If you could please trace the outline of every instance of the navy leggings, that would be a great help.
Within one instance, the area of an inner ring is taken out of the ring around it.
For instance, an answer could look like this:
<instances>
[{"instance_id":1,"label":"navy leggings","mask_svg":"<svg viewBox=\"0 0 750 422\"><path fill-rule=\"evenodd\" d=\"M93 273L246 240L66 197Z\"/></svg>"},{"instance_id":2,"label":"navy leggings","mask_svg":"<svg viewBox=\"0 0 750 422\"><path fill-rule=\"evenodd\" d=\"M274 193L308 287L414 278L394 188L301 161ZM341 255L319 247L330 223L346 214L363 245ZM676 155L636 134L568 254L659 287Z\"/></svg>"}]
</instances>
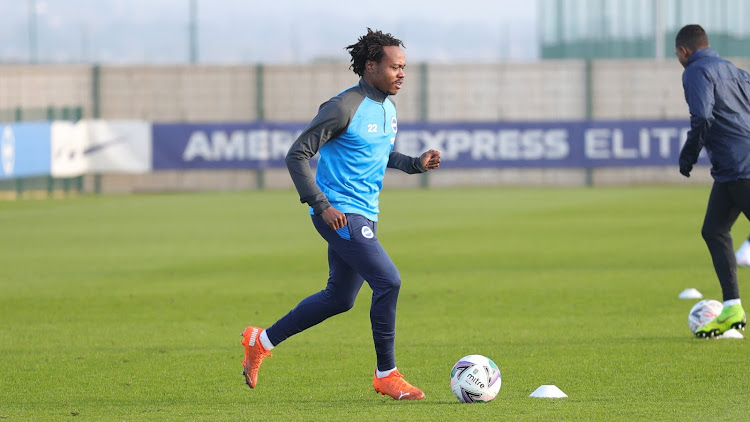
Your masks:
<instances>
[{"instance_id":1,"label":"navy leggings","mask_svg":"<svg viewBox=\"0 0 750 422\"><path fill-rule=\"evenodd\" d=\"M292 310L267 329L269 340L275 345L300 332L319 323L332 316L347 311L353 307L357 295L364 281L368 282L373 292L370 310L370 316L377 361L377 368L382 371L389 370L396 366L394 348L396 307L401 282L399 273L395 266L375 235L377 223L357 214L347 214L347 226L336 231L330 228L320 216L312 216L312 222L319 233L328 243L329 278L326 288L304 299Z\"/></svg>"},{"instance_id":2,"label":"navy leggings","mask_svg":"<svg viewBox=\"0 0 750 422\"><path fill-rule=\"evenodd\" d=\"M714 182L709 198L708 204L701 232L711 254L714 267L722 289L724 300L739 299L740 295L736 270L736 258L733 248L733 243L730 231L741 212L750 220L750 179L741 179L734 182L720 183Z\"/></svg>"}]
</instances>

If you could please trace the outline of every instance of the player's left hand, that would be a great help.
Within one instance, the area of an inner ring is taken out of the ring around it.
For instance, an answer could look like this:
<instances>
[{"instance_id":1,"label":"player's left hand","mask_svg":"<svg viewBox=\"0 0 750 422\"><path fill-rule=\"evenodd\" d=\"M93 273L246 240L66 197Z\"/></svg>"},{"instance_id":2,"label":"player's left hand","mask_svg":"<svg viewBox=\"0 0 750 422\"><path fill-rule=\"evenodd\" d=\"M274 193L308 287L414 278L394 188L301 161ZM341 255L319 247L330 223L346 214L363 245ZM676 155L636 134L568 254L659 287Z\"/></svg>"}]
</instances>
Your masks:
<instances>
[{"instance_id":1,"label":"player's left hand","mask_svg":"<svg viewBox=\"0 0 750 422\"><path fill-rule=\"evenodd\" d=\"M436 169L439 168L441 159L440 160L440 156L441 152L436 150L431 149L423 153L419 158L421 164L428 170Z\"/></svg>"},{"instance_id":2,"label":"player's left hand","mask_svg":"<svg viewBox=\"0 0 750 422\"><path fill-rule=\"evenodd\" d=\"M690 171L691 173L693 167L691 163L685 160L680 160L679 163L679 170L682 175L688 178L690 177Z\"/></svg>"}]
</instances>

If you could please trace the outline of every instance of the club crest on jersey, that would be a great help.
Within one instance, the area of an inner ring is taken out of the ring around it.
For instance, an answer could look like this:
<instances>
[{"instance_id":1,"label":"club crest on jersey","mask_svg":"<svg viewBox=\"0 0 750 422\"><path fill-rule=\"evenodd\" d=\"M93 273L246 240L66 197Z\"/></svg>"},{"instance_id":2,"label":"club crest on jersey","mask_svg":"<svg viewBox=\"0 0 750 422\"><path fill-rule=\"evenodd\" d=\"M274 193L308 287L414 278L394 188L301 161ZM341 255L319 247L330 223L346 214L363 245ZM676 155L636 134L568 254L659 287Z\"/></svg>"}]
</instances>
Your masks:
<instances>
[{"instance_id":1,"label":"club crest on jersey","mask_svg":"<svg viewBox=\"0 0 750 422\"><path fill-rule=\"evenodd\" d=\"M372 239L374 236L374 234L372 230L367 226L363 226L361 230L361 233L364 238L368 239Z\"/></svg>"},{"instance_id":2,"label":"club crest on jersey","mask_svg":"<svg viewBox=\"0 0 750 422\"><path fill-rule=\"evenodd\" d=\"M397 121L396 116L393 116L391 120L391 124L392 130L394 133L397 133L398 130L397 125Z\"/></svg>"}]
</instances>

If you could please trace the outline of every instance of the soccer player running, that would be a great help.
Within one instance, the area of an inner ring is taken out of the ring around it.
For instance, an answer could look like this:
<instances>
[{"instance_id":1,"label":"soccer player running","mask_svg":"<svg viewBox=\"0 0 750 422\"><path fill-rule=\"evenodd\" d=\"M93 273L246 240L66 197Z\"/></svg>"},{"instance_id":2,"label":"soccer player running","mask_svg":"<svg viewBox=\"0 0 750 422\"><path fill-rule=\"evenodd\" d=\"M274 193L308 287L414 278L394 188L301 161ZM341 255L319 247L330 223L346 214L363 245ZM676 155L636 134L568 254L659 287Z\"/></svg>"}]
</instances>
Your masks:
<instances>
[{"instance_id":1,"label":"soccer player running","mask_svg":"<svg viewBox=\"0 0 750 422\"><path fill-rule=\"evenodd\" d=\"M350 310L365 279L373 291L370 314L377 363L373 384L376 391L396 399L418 400L424 398L424 393L406 381L396 367L394 350L396 307L401 281L398 271L376 237L378 214L378 199L386 169L394 168L410 174L420 173L439 168L441 152L434 150L425 151L420 157L410 157L393 150L397 129L396 108L389 97L398 93L404 81L406 64L402 41L389 34L367 28L368 33L346 48L351 56L351 68L360 78L358 84L345 90L321 105L316 116L292 145L286 157L287 166L302 203L309 205L313 226L328 244L329 278L325 289L304 299L292 310L267 329L251 326L244 329L242 343L245 348L243 366L246 383L252 388L256 386L259 367L271 349L286 339L335 315ZM310 166L310 160L316 153L320 153L315 178Z\"/></svg>"},{"instance_id":2,"label":"soccer player running","mask_svg":"<svg viewBox=\"0 0 750 422\"><path fill-rule=\"evenodd\" d=\"M702 235L708 247L723 293L724 306L720 315L695 333L699 337L708 338L719 335L732 328L745 329L746 315L741 304L737 275L737 264L730 230L741 212L750 220L750 74L722 58L710 47L706 32L700 25L686 25L677 33L675 44L675 53L684 70L682 77L685 96L689 108L691 128L679 157L679 169L681 174L688 178L702 148L706 149L712 166L711 173L714 180L702 228Z\"/></svg>"}]
</instances>

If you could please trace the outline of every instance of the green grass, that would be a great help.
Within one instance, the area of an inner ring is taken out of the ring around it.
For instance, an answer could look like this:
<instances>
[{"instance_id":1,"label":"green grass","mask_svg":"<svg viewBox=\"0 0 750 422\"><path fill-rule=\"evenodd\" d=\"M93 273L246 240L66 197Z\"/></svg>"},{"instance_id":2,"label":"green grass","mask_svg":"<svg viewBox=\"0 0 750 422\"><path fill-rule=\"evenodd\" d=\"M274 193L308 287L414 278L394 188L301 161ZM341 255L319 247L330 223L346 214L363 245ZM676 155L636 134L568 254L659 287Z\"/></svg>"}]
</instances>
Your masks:
<instances>
[{"instance_id":1,"label":"green grass","mask_svg":"<svg viewBox=\"0 0 750 422\"><path fill-rule=\"evenodd\" d=\"M397 363L408 379L428 395L422 402L397 402L376 394L370 385L375 360L368 317L370 289L363 287L354 308L280 344L261 369L258 389L251 391L242 383L240 333L247 324L270 325L309 294L324 287L327 277L326 249L293 191L104 197L0 202L0 420L296 420L365 421L510 420L744 420L750 412L750 373L747 340L693 340L687 326L687 313L694 302L676 299L679 292L691 286L716 299L722 298L700 230L709 187L641 187L637 188L387 190L382 194L379 238L399 268L403 281L398 311ZM461 405L449 390L449 373L453 363L466 354L485 354L500 365L503 385L498 397L489 404ZM557 384L570 398L536 399L527 396L542 384ZM736 245L747 235L750 226L742 216L734 231ZM739 269L741 287L746 295L750 270Z\"/></svg>"}]
</instances>

